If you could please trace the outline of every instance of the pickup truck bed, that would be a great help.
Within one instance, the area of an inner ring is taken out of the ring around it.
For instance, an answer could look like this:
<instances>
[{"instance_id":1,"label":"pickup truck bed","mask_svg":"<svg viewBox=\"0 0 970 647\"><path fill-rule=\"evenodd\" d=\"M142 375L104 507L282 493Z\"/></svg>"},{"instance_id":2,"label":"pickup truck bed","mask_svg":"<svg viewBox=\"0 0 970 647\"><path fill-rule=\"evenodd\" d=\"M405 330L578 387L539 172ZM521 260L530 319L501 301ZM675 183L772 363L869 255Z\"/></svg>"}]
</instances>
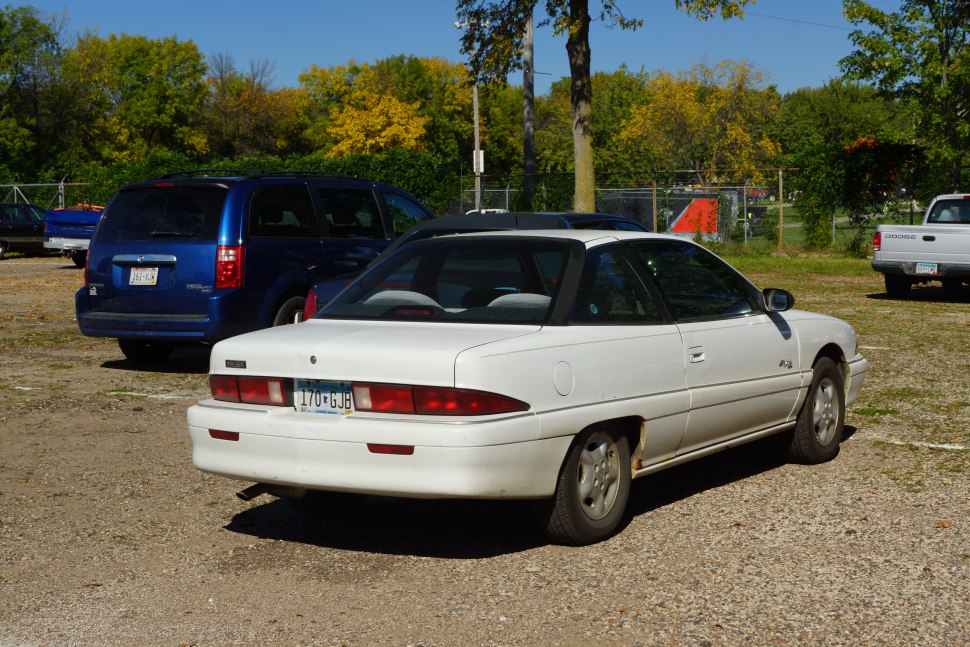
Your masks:
<instances>
[{"instance_id":1,"label":"pickup truck bed","mask_svg":"<svg viewBox=\"0 0 970 647\"><path fill-rule=\"evenodd\" d=\"M891 296L905 296L913 284L939 280L947 292L959 292L964 282L970 281L970 194L952 194L937 197L931 202L924 219L924 224L919 226L881 225L877 228L873 242L874 250L872 265L873 269L884 274L886 291Z\"/></svg>"},{"instance_id":2,"label":"pickup truck bed","mask_svg":"<svg viewBox=\"0 0 970 647\"><path fill-rule=\"evenodd\" d=\"M44 248L61 250L64 255L69 257L79 267L83 267L85 263L89 245L104 208L63 209L49 210L46 221L46 232Z\"/></svg>"}]
</instances>

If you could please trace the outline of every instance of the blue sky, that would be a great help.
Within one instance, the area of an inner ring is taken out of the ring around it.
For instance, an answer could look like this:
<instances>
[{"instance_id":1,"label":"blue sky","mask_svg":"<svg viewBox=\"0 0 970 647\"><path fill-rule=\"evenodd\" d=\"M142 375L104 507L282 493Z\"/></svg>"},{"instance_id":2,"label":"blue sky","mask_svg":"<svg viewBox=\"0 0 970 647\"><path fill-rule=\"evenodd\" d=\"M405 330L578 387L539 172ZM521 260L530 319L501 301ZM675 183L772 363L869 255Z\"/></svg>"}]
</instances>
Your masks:
<instances>
[{"instance_id":1,"label":"blue sky","mask_svg":"<svg viewBox=\"0 0 970 647\"><path fill-rule=\"evenodd\" d=\"M220 52L232 55L239 69L246 69L251 60L268 60L273 66L276 87L296 87L300 73L313 64L325 68L350 61L369 62L400 54L442 58L461 63L459 32L455 27L454 0L173 0L146 2L139 0L35 0L12 4L33 6L42 11L68 15L65 33L70 38L88 29L102 36L125 33L157 38L174 35L180 40L192 40L207 57ZM839 74L838 60L850 52L849 25L842 15L842 0L761 0L747 8L744 20L698 22L675 9L674 0L618 0L626 16L644 18L644 27L632 33L594 22L590 34L593 70L613 71L625 64L630 71L681 71L702 60L746 60L755 64L783 94L802 87L818 87ZM549 27L537 29L535 50L536 92L544 95L553 81L568 75L564 37L554 37ZM870 0L871 4L888 11L899 3L895 0ZM521 75L509 80L520 85Z\"/></svg>"}]
</instances>

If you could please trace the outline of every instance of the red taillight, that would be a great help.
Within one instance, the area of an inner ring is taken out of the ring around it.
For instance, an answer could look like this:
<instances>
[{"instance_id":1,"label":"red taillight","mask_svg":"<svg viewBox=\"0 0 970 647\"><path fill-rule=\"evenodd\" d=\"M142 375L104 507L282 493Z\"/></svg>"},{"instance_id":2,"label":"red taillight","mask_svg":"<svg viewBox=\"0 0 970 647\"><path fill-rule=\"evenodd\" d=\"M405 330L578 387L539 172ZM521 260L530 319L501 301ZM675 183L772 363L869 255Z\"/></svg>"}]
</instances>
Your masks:
<instances>
[{"instance_id":1,"label":"red taillight","mask_svg":"<svg viewBox=\"0 0 970 647\"><path fill-rule=\"evenodd\" d=\"M354 384L352 388L355 410L362 411L396 413L406 413L411 414L415 413L414 404L411 387L399 385L367 384Z\"/></svg>"},{"instance_id":2,"label":"red taillight","mask_svg":"<svg viewBox=\"0 0 970 647\"><path fill-rule=\"evenodd\" d=\"M414 446L410 445L395 445L387 444L367 443L368 450L372 453L399 455L413 455L414 451Z\"/></svg>"},{"instance_id":3,"label":"red taillight","mask_svg":"<svg viewBox=\"0 0 970 647\"><path fill-rule=\"evenodd\" d=\"M354 407L357 411L430 415L485 415L529 410L526 403L502 395L468 389L378 384L353 384Z\"/></svg>"},{"instance_id":4,"label":"red taillight","mask_svg":"<svg viewBox=\"0 0 970 647\"><path fill-rule=\"evenodd\" d=\"M279 378L247 377L238 377L240 401L246 403L266 405L282 406L286 404L284 381Z\"/></svg>"},{"instance_id":5,"label":"red taillight","mask_svg":"<svg viewBox=\"0 0 970 647\"><path fill-rule=\"evenodd\" d=\"M219 245L217 251L215 274L215 288L239 288L244 286L244 246L227 246Z\"/></svg>"},{"instance_id":6,"label":"red taillight","mask_svg":"<svg viewBox=\"0 0 970 647\"><path fill-rule=\"evenodd\" d=\"M881 247L881 232L877 231L874 236L873 241L873 251L880 251Z\"/></svg>"},{"instance_id":7,"label":"red taillight","mask_svg":"<svg viewBox=\"0 0 970 647\"><path fill-rule=\"evenodd\" d=\"M503 413L528 410L528 406L523 402L498 394L466 389L426 387L414 387L415 411L420 414L435 415L481 415Z\"/></svg>"},{"instance_id":8,"label":"red taillight","mask_svg":"<svg viewBox=\"0 0 970 647\"><path fill-rule=\"evenodd\" d=\"M286 406L286 393L283 379L279 378L215 375L210 375L210 391L214 399L223 401L276 406Z\"/></svg>"},{"instance_id":9,"label":"red taillight","mask_svg":"<svg viewBox=\"0 0 970 647\"><path fill-rule=\"evenodd\" d=\"M317 303L317 296L315 290L311 289L306 297L303 315L303 320L308 320L315 314L318 308Z\"/></svg>"},{"instance_id":10,"label":"red taillight","mask_svg":"<svg viewBox=\"0 0 970 647\"><path fill-rule=\"evenodd\" d=\"M210 391L213 399L231 402L239 402L239 388L236 376L216 375L209 375Z\"/></svg>"}]
</instances>

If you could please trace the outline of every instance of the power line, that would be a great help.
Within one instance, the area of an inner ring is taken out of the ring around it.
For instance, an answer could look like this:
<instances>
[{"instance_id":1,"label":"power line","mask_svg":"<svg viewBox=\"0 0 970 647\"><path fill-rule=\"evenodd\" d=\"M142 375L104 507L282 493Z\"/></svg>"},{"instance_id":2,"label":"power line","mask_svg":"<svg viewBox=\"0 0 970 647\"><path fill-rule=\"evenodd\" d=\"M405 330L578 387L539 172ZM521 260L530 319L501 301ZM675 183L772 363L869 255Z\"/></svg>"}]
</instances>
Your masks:
<instances>
[{"instance_id":1,"label":"power line","mask_svg":"<svg viewBox=\"0 0 970 647\"><path fill-rule=\"evenodd\" d=\"M746 11L744 16L754 16L781 21L801 24L838 30L845 31L853 31L853 29L845 27L813 22L802 20L769 15Z\"/></svg>"}]
</instances>

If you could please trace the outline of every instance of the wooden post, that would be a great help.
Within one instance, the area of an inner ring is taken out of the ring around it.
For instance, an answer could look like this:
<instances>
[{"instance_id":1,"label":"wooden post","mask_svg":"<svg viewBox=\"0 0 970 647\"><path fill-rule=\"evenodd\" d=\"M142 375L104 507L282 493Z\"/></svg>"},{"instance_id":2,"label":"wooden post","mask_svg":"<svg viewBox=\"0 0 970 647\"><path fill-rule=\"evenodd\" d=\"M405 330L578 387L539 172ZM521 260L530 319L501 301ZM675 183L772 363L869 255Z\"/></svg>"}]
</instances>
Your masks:
<instances>
[{"instance_id":1,"label":"wooden post","mask_svg":"<svg viewBox=\"0 0 970 647\"><path fill-rule=\"evenodd\" d=\"M658 222L657 215L657 183L655 179L652 184L653 189L652 198L652 232L657 233Z\"/></svg>"}]
</instances>

